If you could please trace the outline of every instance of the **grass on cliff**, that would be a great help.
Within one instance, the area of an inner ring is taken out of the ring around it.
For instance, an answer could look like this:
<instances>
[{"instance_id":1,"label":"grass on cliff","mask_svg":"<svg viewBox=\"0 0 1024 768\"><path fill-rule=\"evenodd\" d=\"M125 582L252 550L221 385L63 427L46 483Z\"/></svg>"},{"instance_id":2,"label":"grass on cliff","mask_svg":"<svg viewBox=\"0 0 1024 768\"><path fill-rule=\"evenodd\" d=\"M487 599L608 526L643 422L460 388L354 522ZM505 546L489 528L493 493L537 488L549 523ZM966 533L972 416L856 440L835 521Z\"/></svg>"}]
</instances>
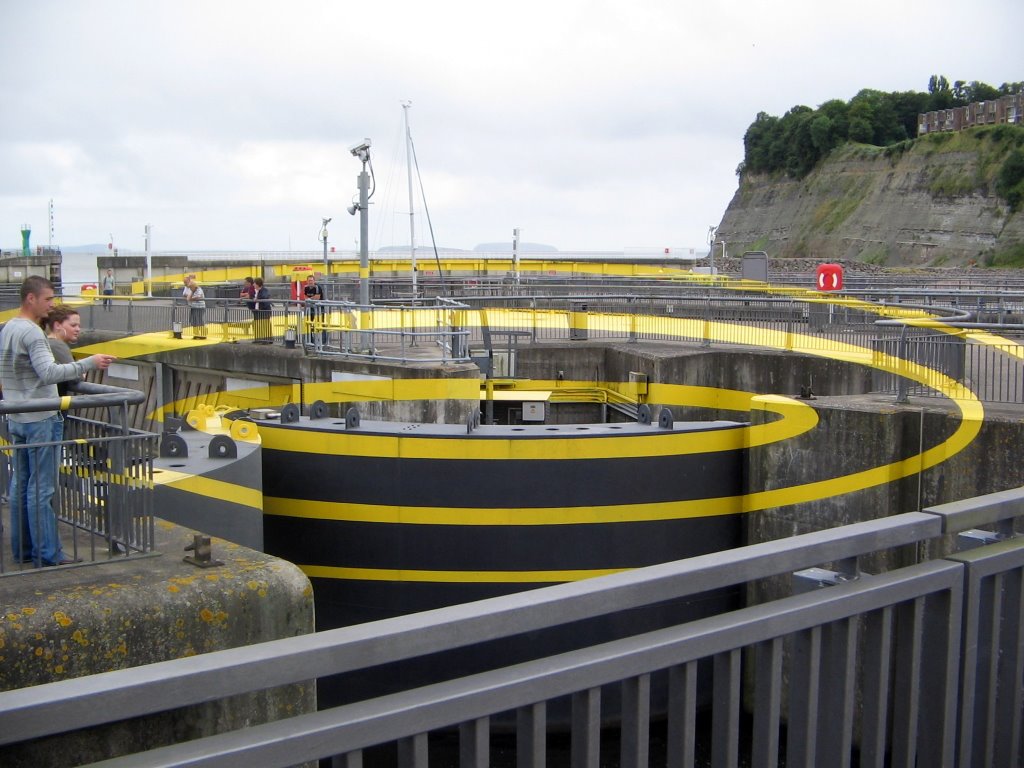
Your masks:
<instances>
[{"instance_id":1,"label":"grass on cliff","mask_svg":"<svg viewBox=\"0 0 1024 768\"><path fill-rule=\"evenodd\" d=\"M996 194L1008 201L1014 210L1019 204L1019 190L1015 190L1018 180L1014 171L1018 164L1015 159L1024 155L1024 126L1007 124L974 127L960 132L930 134L917 139L915 151L921 152L927 157L937 154L962 155L964 159L961 164L947 163L935 169L927 187L933 197L952 198L975 193ZM1007 184L1007 177L1013 177L1012 183Z\"/></svg>"},{"instance_id":2,"label":"grass on cliff","mask_svg":"<svg viewBox=\"0 0 1024 768\"><path fill-rule=\"evenodd\" d=\"M1020 268L1024 267L1024 243L1016 243L1008 248L1003 249L992 254L991 258L985 260L985 266L1012 268Z\"/></svg>"}]
</instances>

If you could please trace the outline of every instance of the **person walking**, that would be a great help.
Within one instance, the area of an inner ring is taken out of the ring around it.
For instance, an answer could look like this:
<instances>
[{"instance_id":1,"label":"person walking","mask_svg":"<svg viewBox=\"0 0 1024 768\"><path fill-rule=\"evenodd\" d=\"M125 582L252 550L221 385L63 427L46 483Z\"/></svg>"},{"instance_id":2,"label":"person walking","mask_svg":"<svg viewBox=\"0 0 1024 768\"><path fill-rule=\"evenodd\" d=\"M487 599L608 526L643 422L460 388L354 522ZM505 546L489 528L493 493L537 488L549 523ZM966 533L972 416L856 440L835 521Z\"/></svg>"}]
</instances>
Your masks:
<instances>
[{"instance_id":1,"label":"person walking","mask_svg":"<svg viewBox=\"0 0 1024 768\"><path fill-rule=\"evenodd\" d=\"M265 287L263 277L255 277L254 282L256 292L254 306L254 315L255 335L254 344L272 344L271 314L272 306L269 289Z\"/></svg>"},{"instance_id":2,"label":"person walking","mask_svg":"<svg viewBox=\"0 0 1024 768\"><path fill-rule=\"evenodd\" d=\"M110 297L114 296L116 284L112 269L108 268L102 279L101 288L104 297L103 304L106 311L112 311L112 300Z\"/></svg>"},{"instance_id":3,"label":"person walking","mask_svg":"<svg viewBox=\"0 0 1024 768\"><path fill-rule=\"evenodd\" d=\"M63 421L57 410L8 413L8 424L13 451L13 469L10 496L11 519L10 542L16 562L32 562L44 566L67 564L57 531L55 513L51 506L55 486L59 446L55 444L63 437ZM54 292L52 282L35 274L24 280L20 289L21 308L18 315L7 322L0 334L0 379L5 403L14 406L36 400L58 398L56 383L79 378L89 370L106 369L116 357L99 353L79 362L57 364L39 323L53 310Z\"/></svg>"},{"instance_id":4,"label":"person walking","mask_svg":"<svg viewBox=\"0 0 1024 768\"><path fill-rule=\"evenodd\" d=\"M205 312L206 306L204 292L195 279L191 278L187 283L185 297L189 307L189 323L192 329L194 339L201 340L206 340Z\"/></svg>"}]
</instances>

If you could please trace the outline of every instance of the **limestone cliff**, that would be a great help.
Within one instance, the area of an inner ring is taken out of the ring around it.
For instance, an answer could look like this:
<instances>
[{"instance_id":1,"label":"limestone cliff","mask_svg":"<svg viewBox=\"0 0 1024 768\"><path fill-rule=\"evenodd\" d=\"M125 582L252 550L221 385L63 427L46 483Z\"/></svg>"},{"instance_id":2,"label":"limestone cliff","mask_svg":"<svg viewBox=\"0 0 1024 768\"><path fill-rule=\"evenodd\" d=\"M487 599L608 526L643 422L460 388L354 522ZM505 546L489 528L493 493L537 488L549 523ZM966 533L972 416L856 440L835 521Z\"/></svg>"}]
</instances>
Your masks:
<instances>
[{"instance_id":1,"label":"limestone cliff","mask_svg":"<svg viewBox=\"0 0 1024 768\"><path fill-rule=\"evenodd\" d=\"M887 148L850 144L837 149L806 177L800 180L744 174L718 229L718 238L727 242L730 256L748 250L765 250L771 257L855 261L891 266L992 265L1024 266L1024 211L1011 212L1006 202L995 193L995 177L1009 152L1024 144L1024 127L1000 126L1001 130L975 129L956 134L937 134Z\"/></svg>"}]
</instances>

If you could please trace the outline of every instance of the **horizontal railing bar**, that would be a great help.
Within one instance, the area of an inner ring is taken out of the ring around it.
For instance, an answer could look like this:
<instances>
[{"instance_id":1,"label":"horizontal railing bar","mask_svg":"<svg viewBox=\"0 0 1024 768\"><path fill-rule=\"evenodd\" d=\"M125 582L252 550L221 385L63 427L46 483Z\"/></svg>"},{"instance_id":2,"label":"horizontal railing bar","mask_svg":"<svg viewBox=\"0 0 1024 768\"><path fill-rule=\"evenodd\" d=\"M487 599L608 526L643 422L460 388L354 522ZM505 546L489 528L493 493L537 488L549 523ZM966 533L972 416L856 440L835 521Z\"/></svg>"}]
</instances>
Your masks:
<instances>
[{"instance_id":1,"label":"horizontal railing bar","mask_svg":"<svg viewBox=\"0 0 1024 768\"><path fill-rule=\"evenodd\" d=\"M506 711L741 648L942 591L961 588L964 567L947 561L930 561L896 571L723 614L575 651L374 699L93 764L93 768L148 768L238 766L244 765L285 766L347 752Z\"/></svg>"},{"instance_id":2,"label":"horizontal railing bar","mask_svg":"<svg viewBox=\"0 0 1024 768\"><path fill-rule=\"evenodd\" d=\"M921 511L925 513L935 515L942 520L943 533L955 533L1024 515L1024 487L996 492L981 496L929 507Z\"/></svg>"},{"instance_id":3,"label":"horizontal railing bar","mask_svg":"<svg viewBox=\"0 0 1024 768\"><path fill-rule=\"evenodd\" d=\"M942 533L939 517L916 512L888 517L576 582L349 627L284 639L0 693L0 744L173 708L409 658L625 610L936 537Z\"/></svg>"}]
</instances>

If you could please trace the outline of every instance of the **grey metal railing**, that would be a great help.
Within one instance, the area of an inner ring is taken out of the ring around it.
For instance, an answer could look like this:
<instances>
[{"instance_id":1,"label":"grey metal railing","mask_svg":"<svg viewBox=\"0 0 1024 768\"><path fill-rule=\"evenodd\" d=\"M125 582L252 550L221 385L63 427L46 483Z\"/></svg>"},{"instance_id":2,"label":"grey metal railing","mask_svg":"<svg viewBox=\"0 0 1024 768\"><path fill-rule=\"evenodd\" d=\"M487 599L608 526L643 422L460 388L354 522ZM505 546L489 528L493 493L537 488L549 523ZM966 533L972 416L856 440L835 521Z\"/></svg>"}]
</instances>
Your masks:
<instances>
[{"instance_id":1,"label":"grey metal railing","mask_svg":"<svg viewBox=\"0 0 1024 768\"><path fill-rule=\"evenodd\" d=\"M364 307L345 301L326 301L311 307L299 301L275 298L273 308L259 317L236 299L208 299L203 329L191 328L188 307L169 300L134 301L104 309L100 303L83 308L83 323L89 330L117 330L122 332L171 331L185 339L204 335L213 341L270 341L300 348L311 354L346 355L365 359L441 363L469 361L480 347L493 347L496 339L512 344L570 340L686 341L711 345L761 345L765 331L787 335L800 334L802 347L827 351L834 343L850 343L937 368L954 380L968 386L985 402L1024 403L1024 373L1017 339L1024 327L1005 302L996 314L982 310L981 316L1001 318L1001 323L977 323L978 307L930 304L913 294L914 303L877 304L870 307L704 286L689 286L668 294L661 285L656 292L628 293L606 292L517 296L466 297ZM890 316L896 308L937 315L950 327L1002 335L1006 340L969 341L964 333L945 333L933 328L911 328ZM875 373L873 392L892 393L900 401L911 395L937 395L938 391L889 373ZM712 324L730 324L729 335L712 338Z\"/></svg>"},{"instance_id":2,"label":"grey metal railing","mask_svg":"<svg viewBox=\"0 0 1024 768\"><path fill-rule=\"evenodd\" d=\"M154 544L153 462L158 452L158 435L127 428L127 405L144 401L144 392L85 382L77 382L69 399L43 399L17 404L0 401L2 445L0 449L0 483L4 490L0 500L0 574L27 573L43 565L38 551L31 560L26 539L17 550L22 557L15 559L7 548L12 545L6 530L10 500L7 494L9 479L29 449L52 447L54 490L51 514L55 514L63 550L70 560L91 563L152 552ZM54 443L11 443L6 416L20 411L108 409L109 422L69 415L64 418L63 439ZM48 510L36 509L34 515L46 514Z\"/></svg>"},{"instance_id":3,"label":"grey metal railing","mask_svg":"<svg viewBox=\"0 0 1024 768\"><path fill-rule=\"evenodd\" d=\"M597 766L601 760L602 696L608 685L618 685L622 698L615 713L620 765L631 768L650 764L651 687L664 682L668 691L665 765L693 766L697 749L708 750L714 766L779 766L850 766L855 752L864 766L1018 766L1020 759L1024 540L1011 537L1014 521L1024 515L1024 488L956 503L588 580L377 622L0 694L0 744L13 743L298 681L360 669L536 631L839 561L846 576L831 586L560 654L494 669L343 706L103 762L103 766L285 766L331 756L341 766L360 766L364 748L397 743L400 766L426 766L431 731L458 729L462 766L488 766L493 715L514 712L517 764L524 767L545 765L548 707L554 700L571 699L571 761L574 766ZM961 533L965 542L978 542L978 525L994 526L985 545L871 576L860 572L857 557Z\"/></svg>"}]
</instances>

